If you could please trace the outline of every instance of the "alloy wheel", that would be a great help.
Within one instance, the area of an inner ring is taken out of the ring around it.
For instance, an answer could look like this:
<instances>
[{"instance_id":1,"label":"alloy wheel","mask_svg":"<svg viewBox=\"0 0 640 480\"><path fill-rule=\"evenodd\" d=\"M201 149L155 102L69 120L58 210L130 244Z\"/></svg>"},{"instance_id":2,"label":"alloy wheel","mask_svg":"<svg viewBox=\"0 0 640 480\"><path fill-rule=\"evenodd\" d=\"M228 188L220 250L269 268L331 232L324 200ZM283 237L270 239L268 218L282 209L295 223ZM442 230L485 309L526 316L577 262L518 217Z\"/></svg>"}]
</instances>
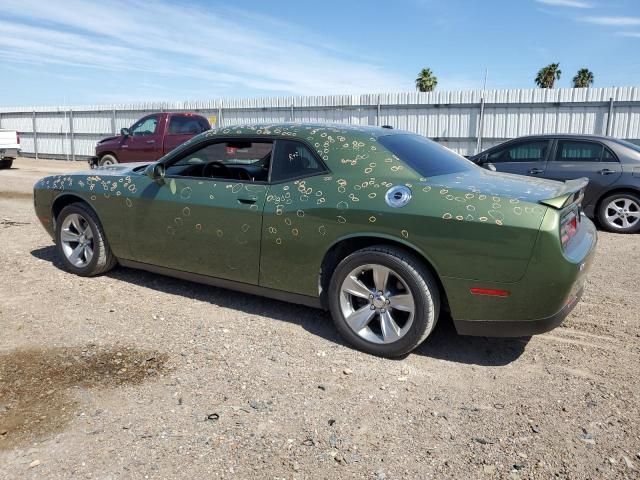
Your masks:
<instances>
[{"instance_id":1,"label":"alloy wheel","mask_svg":"<svg viewBox=\"0 0 640 480\"><path fill-rule=\"evenodd\" d=\"M607 206L605 212L605 217L608 224L615 229L628 229L634 227L640 220L640 205L633 199L625 197L621 197L610 202Z\"/></svg>"},{"instance_id":2,"label":"alloy wheel","mask_svg":"<svg viewBox=\"0 0 640 480\"><path fill-rule=\"evenodd\" d=\"M405 280L396 272L390 268L377 264L367 264L354 269L345 278L341 286L340 303L341 312L347 324L357 335L370 342L381 344L387 344L395 342L405 336L411 327L415 313L415 300Z\"/></svg>"},{"instance_id":3,"label":"alloy wheel","mask_svg":"<svg viewBox=\"0 0 640 480\"><path fill-rule=\"evenodd\" d=\"M87 220L82 216L73 212L65 217L61 226L60 242L65 256L74 267L81 268L86 267L92 260L94 253L94 248L93 233Z\"/></svg>"}]
</instances>

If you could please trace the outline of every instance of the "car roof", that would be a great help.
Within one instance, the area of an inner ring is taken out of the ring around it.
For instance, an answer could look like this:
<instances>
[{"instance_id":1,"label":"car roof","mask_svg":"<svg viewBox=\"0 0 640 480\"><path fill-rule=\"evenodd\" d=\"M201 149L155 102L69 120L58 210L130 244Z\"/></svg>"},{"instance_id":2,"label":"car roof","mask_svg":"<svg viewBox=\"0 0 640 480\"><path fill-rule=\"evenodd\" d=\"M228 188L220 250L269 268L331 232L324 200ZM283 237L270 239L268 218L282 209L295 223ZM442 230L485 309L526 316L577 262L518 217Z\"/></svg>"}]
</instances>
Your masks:
<instances>
[{"instance_id":1,"label":"car roof","mask_svg":"<svg viewBox=\"0 0 640 480\"><path fill-rule=\"evenodd\" d=\"M543 139L566 138L570 138L590 140L595 140L616 141L616 138L603 135L585 134L563 133L554 133L552 134L539 134L523 136L512 139L510 141L516 140L531 139Z\"/></svg>"},{"instance_id":2,"label":"car roof","mask_svg":"<svg viewBox=\"0 0 640 480\"><path fill-rule=\"evenodd\" d=\"M364 136L376 138L383 136L397 134L413 134L410 132L384 127L351 124L333 123L284 123L263 123L236 125L216 128L211 131L210 135L223 135L227 134L240 135L270 136L274 135L290 133L294 131L301 133L307 133L314 136L324 134L340 134L356 136Z\"/></svg>"}]
</instances>

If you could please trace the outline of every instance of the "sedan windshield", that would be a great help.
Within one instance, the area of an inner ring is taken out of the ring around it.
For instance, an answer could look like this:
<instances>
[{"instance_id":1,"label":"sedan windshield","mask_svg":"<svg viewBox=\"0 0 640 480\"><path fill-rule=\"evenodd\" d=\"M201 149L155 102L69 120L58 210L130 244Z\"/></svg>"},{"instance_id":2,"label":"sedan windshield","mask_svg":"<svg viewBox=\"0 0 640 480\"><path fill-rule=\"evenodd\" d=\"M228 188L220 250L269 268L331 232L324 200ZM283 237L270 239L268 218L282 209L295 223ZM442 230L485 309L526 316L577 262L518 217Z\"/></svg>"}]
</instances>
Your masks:
<instances>
[{"instance_id":1,"label":"sedan windshield","mask_svg":"<svg viewBox=\"0 0 640 480\"><path fill-rule=\"evenodd\" d=\"M466 171L477 168L473 163L443 146L422 136L413 134L395 134L378 137L378 141L388 150L418 173L424 177L430 177Z\"/></svg>"}]
</instances>

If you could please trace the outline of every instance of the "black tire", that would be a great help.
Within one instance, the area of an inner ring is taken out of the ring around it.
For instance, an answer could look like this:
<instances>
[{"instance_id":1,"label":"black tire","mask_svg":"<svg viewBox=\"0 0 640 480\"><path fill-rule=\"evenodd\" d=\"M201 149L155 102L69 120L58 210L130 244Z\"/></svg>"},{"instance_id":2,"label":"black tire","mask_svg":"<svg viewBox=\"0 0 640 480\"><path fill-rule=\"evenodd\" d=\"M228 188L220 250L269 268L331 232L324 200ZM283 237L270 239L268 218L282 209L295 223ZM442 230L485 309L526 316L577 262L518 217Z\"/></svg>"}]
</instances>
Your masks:
<instances>
[{"instance_id":1,"label":"black tire","mask_svg":"<svg viewBox=\"0 0 640 480\"><path fill-rule=\"evenodd\" d=\"M56 220L56 251L63 264L65 270L81 276L95 276L105 273L113 268L117 264L117 260L111 251L106 238L101 224L96 214L90 207L83 203L79 202L68 205L61 211ZM93 254L91 260L87 262L85 266L77 266L72 263L65 253L63 243L61 238L64 224L66 218L74 214L82 218L91 229Z\"/></svg>"},{"instance_id":2,"label":"black tire","mask_svg":"<svg viewBox=\"0 0 640 480\"><path fill-rule=\"evenodd\" d=\"M10 169L13 163L13 159L11 158L9 159L4 159L0 160L0 169Z\"/></svg>"},{"instance_id":3,"label":"black tire","mask_svg":"<svg viewBox=\"0 0 640 480\"><path fill-rule=\"evenodd\" d=\"M101 157L98 162L99 166L112 165L117 164L119 163L115 155L107 154Z\"/></svg>"},{"instance_id":4,"label":"black tire","mask_svg":"<svg viewBox=\"0 0 640 480\"><path fill-rule=\"evenodd\" d=\"M616 212L609 206L614 202L619 202L620 206L623 206L626 200L629 206L626 213L630 212L640 216L640 195L630 192L620 192L603 198L600 203L597 214L600 225L605 229L611 232L630 234L640 231L640 217L634 216L626 216L626 222L634 222L627 226L624 225L625 217L619 217L615 219L607 218L607 214Z\"/></svg>"},{"instance_id":5,"label":"black tire","mask_svg":"<svg viewBox=\"0 0 640 480\"><path fill-rule=\"evenodd\" d=\"M357 251L343 259L339 264L331 277L328 294L328 301L333 320L339 333L352 345L358 349L374 355L392 358L402 356L412 351L426 339L435 327L440 311L440 295L437 283L430 272L416 256L399 248L381 245L367 248ZM365 265L383 265L399 275L413 296L415 309L412 322L403 336L391 343L376 343L363 338L350 327L345 319L341 306L343 281L353 270Z\"/></svg>"}]
</instances>

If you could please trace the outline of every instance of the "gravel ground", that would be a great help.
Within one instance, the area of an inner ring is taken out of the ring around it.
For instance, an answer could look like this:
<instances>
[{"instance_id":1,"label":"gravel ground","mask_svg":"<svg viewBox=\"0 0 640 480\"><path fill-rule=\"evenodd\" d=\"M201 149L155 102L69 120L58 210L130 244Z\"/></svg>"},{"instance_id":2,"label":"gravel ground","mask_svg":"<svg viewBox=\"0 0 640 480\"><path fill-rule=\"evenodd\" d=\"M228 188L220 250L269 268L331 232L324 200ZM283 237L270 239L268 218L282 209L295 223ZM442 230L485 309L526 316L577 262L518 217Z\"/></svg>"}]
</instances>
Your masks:
<instances>
[{"instance_id":1,"label":"gravel ground","mask_svg":"<svg viewBox=\"0 0 640 480\"><path fill-rule=\"evenodd\" d=\"M401 360L380 359L350 349L337 337L327 313L311 309L122 268L101 277L86 279L62 272L51 241L34 216L30 191L38 177L86 166L62 161L19 159L11 170L0 170L0 478L8 478L455 478L640 478L640 281L640 237L601 233L597 257L582 301L560 329L528 339L490 339L457 336L450 323L442 320L433 335L414 353Z\"/></svg>"}]
</instances>

